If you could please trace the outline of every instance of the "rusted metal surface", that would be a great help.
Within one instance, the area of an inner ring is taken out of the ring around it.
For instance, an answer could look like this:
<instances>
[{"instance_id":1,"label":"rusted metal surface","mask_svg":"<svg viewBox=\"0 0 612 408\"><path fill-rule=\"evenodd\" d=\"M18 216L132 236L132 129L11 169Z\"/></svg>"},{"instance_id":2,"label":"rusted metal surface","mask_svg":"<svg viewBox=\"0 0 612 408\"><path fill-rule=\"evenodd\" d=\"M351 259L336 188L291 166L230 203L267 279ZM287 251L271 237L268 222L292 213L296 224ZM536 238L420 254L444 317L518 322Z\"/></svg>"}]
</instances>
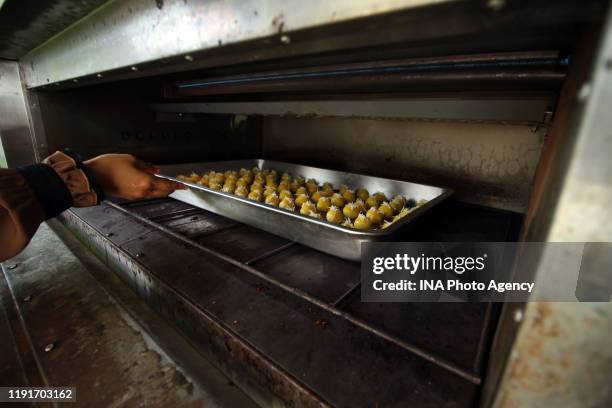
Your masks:
<instances>
[{"instance_id":1,"label":"rusted metal surface","mask_svg":"<svg viewBox=\"0 0 612 408\"><path fill-rule=\"evenodd\" d=\"M538 164L533 181L533 192L529 202L529 206L521 236L521 240L532 241L534 236L543 233L545 222L551 214L550 210L558 198L556 194L567 170L567 162L568 150L572 144L571 135L568 129L572 129L573 125L572 121L577 117L571 113L581 109L580 102L577 96L582 86L586 84L591 74L590 68L596 52L597 38L601 30L601 26L596 25L585 28L575 47L575 61L569 69L567 78L561 90L558 102L555 108L556 112L542 150L541 158Z\"/></svg>"},{"instance_id":2,"label":"rusted metal surface","mask_svg":"<svg viewBox=\"0 0 612 408\"><path fill-rule=\"evenodd\" d=\"M21 357L31 355L39 372L39 379L29 375L29 385L68 386L76 387L78 404L84 406L143 405L172 406L218 406L217 402L192 383L174 364L146 341L144 335L122 312L117 305L92 278L83 266L47 226L42 225L35 238L23 253L3 264L4 275L10 288L10 297L3 291L3 304L14 302L17 320L10 319L13 334L23 333L15 338L17 344L24 344L25 350L18 349ZM17 267L11 269L7 266L17 262Z\"/></svg>"},{"instance_id":3,"label":"rusted metal surface","mask_svg":"<svg viewBox=\"0 0 612 408\"><path fill-rule=\"evenodd\" d=\"M120 249L111 244L112 238L99 233L84 235L92 247L103 249L108 260L116 263L116 269L156 309L176 322L226 369L243 377L253 377L284 400L303 406L325 402L338 405L371 406L377 404L387 406L419 401L419 406L458 406L472 403L477 388L461 377L404 348L342 314L333 313L333 308L324 308L248 271L248 267L242 267L211 255L159 231L155 231L125 244ZM70 222L82 235L89 227L72 216ZM386 376L393 373L389 381L381 383L375 376L384 372Z\"/></svg>"},{"instance_id":4,"label":"rusted metal surface","mask_svg":"<svg viewBox=\"0 0 612 408\"><path fill-rule=\"evenodd\" d=\"M598 33L602 27L596 25L584 27L574 48L574 62L569 69L567 78L560 93L553 120L544 144L533 182L533 190L520 234L520 241L544 241L543 235L551 216L558 197L556 196L567 169L566 157L570 144L568 130L572 128L571 122L578 103L577 94L581 85L587 80L590 65L594 56ZM483 387L482 406L491 406L504 375L504 370L509 360L517 333L522 323L525 310L529 305L522 304L507 304L503 306L497 331L492 346L491 357L488 364L487 379ZM571 216L578 219L580 211Z\"/></svg>"},{"instance_id":5,"label":"rusted metal surface","mask_svg":"<svg viewBox=\"0 0 612 408\"><path fill-rule=\"evenodd\" d=\"M554 406L602 408L612 406L612 387L610 381L612 377L612 356L610 352L610 339L609 335L612 331L612 303L531 303L525 312L524 319L511 355L506 376L497 396L494 406L502 408Z\"/></svg>"},{"instance_id":6,"label":"rusted metal surface","mask_svg":"<svg viewBox=\"0 0 612 408\"><path fill-rule=\"evenodd\" d=\"M554 139L548 147L546 160L539 170L536 194L530 208L529 221L523 235L525 240L551 242L585 242L602 243L603 252L588 252L587 264L598 264L599 277L603 283L610 280L609 243L612 239L612 219L609 151L612 145L610 136L611 118L608 107L612 96L612 10L608 10L607 19L598 38L596 30L586 34L583 58L568 82L561 101L562 114L554 126ZM515 343L501 372L497 397L493 402L496 407L529 407L550 406L579 407L608 407L612 405L612 350L609 346L612 329L612 303L527 303L521 313L516 315L518 330ZM556 278L559 265L564 262L564 256L552 256L544 250L537 266L536 284L547 283ZM609 299L612 294L608 292L603 298Z\"/></svg>"}]
</instances>

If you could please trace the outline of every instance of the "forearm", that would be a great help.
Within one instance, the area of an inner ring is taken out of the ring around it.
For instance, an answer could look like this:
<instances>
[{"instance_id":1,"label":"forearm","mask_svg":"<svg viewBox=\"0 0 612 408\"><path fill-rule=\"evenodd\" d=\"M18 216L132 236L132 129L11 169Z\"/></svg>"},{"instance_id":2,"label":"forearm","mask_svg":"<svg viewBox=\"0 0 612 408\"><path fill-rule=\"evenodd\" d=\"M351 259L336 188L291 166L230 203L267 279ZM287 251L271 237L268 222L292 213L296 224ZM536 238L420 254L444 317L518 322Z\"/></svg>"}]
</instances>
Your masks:
<instances>
[{"instance_id":1,"label":"forearm","mask_svg":"<svg viewBox=\"0 0 612 408\"><path fill-rule=\"evenodd\" d=\"M55 153L45 160L43 164L39 164L23 167L16 170L0 169L0 262L16 255L26 246L38 227L44 220L54 217L71 206L84 206L93 205L98 202L98 194L92 189L89 181L83 171L77 167L76 162L69 157L61 153Z\"/></svg>"},{"instance_id":2,"label":"forearm","mask_svg":"<svg viewBox=\"0 0 612 408\"><path fill-rule=\"evenodd\" d=\"M27 244L39 225L44 219L44 212L26 181L16 170L12 170L0 169L0 262L18 254Z\"/></svg>"},{"instance_id":3,"label":"forearm","mask_svg":"<svg viewBox=\"0 0 612 408\"><path fill-rule=\"evenodd\" d=\"M9 212L5 208L0 208L0 261L2 261L12 257L19 253L25 246L28 241L28 237L20 227L20 225L13 220Z\"/></svg>"},{"instance_id":4,"label":"forearm","mask_svg":"<svg viewBox=\"0 0 612 408\"><path fill-rule=\"evenodd\" d=\"M41 163L14 170L0 170L0 261L10 258L22 250L44 220L54 217L71 206L80 207L95 205L102 200L104 193L127 199L141 199L163 197L184 186L178 183L153 176L159 170L155 166L143 162L131 155L123 154L108 154L99 156L84 163L77 162L64 153L56 152Z\"/></svg>"}]
</instances>

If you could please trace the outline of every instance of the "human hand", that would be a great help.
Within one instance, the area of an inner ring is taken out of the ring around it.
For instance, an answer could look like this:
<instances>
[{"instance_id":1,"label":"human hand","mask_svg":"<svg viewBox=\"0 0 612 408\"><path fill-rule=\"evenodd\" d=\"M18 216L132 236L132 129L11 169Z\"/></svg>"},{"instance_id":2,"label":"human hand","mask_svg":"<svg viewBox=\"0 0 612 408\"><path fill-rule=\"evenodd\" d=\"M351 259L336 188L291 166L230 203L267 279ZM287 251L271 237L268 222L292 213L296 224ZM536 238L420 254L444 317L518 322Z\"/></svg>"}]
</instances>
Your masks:
<instances>
[{"instance_id":1,"label":"human hand","mask_svg":"<svg viewBox=\"0 0 612 408\"><path fill-rule=\"evenodd\" d=\"M83 162L94 174L100 186L107 195L131 200L151 198L164 197L179 189L186 189L184 185L173 181L153 176L160 171L158 167L144 162L129 154L105 154Z\"/></svg>"}]
</instances>

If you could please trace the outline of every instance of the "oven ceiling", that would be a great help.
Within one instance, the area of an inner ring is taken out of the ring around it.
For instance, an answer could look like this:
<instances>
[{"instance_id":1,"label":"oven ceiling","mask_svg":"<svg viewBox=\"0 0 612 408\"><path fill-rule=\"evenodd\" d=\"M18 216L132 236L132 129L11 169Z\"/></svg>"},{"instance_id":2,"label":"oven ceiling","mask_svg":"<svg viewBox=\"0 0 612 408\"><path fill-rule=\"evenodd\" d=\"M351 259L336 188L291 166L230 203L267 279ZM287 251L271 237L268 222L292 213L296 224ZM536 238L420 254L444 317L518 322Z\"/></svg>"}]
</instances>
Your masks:
<instances>
[{"instance_id":1,"label":"oven ceiling","mask_svg":"<svg viewBox=\"0 0 612 408\"><path fill-rule=\"evenodd\" d=\"M573 26L577 23L601 19L607 4L602 0L582 3L566 0L559 2L548 1L528 2L517 0L501 2L501 9L497 2L444 0L379 0L368 2L360 0L312 0L308 2L293 0L158 1L146 0L112 1L20 58L25 85L29 88L48 86L65 87L123 79L252 64L273 63L278 70L279 64L290 60L336 56L331 65L350 53L373 53L378 55L356 59L380 60L380 52L401 49L401 57L411 57L503 51L563 49L574 40Z\"/></svg>"},{"instance_id":2,"label":"oven ceiling","mask_svg":"<svg viewBox=\"0 0 612 408\"><path fill-rule=\"evenodd\" d=\"M28 52L63 30L94 10L107 0L8 0L4 1L0 0L0 58L4 59L17 60Z\"/></svg>"}]
</instances>

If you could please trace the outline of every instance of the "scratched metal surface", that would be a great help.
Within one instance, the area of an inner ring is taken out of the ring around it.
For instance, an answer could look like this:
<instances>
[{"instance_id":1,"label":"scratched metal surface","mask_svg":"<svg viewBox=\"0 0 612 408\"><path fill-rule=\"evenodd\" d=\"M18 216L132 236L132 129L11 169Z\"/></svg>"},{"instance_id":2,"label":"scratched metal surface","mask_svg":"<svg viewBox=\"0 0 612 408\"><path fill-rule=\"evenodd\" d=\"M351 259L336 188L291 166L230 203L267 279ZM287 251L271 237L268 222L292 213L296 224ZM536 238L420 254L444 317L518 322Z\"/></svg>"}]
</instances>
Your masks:
<instances>
[{"instance_id":1,"label":"scratched metal surface","mask_svg":"<svg viewBox=\"0 0 612 408\"><path fill-rule=\"evenodd\" d=\"M218 399L195 385L167 355L156 348L144 332L86 270L94 266L82 263L47 225L42 225L31 243L20 255L3 263L1 301L9 317L10 330L4 325L0 325L3 337L8 345L15 339L17 353L23 365L26 378L21 380L18 372L11 373L13 380L3 379L3 385L18 385L19 380L30 386L76 386L78 406L171 406L208 407L223 406ZM251 405L244 396L231 400ZM225 385L224 393L236 393L236 389ZM8 356L14 351L6 347L1 355Z\"/></svg>"},{"instance_id":2,"label":"scratched metal surface","mask_svg":"<svg viewBox=\"0 0 612 408\"><path fill-rule=\"evenodd\" d=\"M392 406L418 402L419 406L447 406L472 404L476 386L345 320L218 260L199 256L178 267L175 260L162 253L161 248L168 248L169 243L161 234L153 233L141 241L133 241L123 248L133 256L146 248L147 252L140 262L161 276L165 282L239 335L297 380L332 404L347 406ZM173 255L182 260L192 257L187 249L178 252L173 248ZM317 326L316 321L327 321L327 328ZM169 308L173 308L173 299L164 299ZM382 382L378 380L383 373L387 381Z\"/></svg>"},{"instance_id":3,"label":"scratched metal surface","mask_svg":"<svg viewBox=\"0 0 612 408\"><path fill-rule=\"evenodd\" d=\"M469 381L446 369L448 363L478 378L490 344L490 333L498 313L481 305L431 305L363 304L359 302L359 292L351 292L359 278L358 265L280 239L261 231L241 225L210 225L208 218L215 215L196 208L194 214L181 205L173 206L170 199L121 205L127 212L105 205L96 208L71 210L98 231L95 235L86 234L93 248L103 248L108 260L118 255L113 246L119 245L128 265L124 277L157 310L175 322L231 372L247 377L246 372L264 379L270 388L287 400L300 401L306 406L320 398L339 405L399 405L407 403L421 393L420 406L472 404L477 387ZM448 240L469 239L503 241L516 237L521 217L517 214L485 208L450 200L442 205L413 230L415 239ZM229 341L209 322L204 331L198 310L205 311L216 322L232 333L231 353L200 341ZM417 391L404 396L392 386L377 384L373 376L387 370L403 373L403 388ZM298 294L293 295L293 288L329 304L341 301L337 306L366 325L357 325L351 320L332 313ZM412 352L410 347L415 347L443 365L434 364L437 378L439 369L446 373L429 388L411 376L417 372L423 372L428 383L432 380L431 362ZM239 344L246 342L255 348L255 355L264 355L271 360L268 364L253 363L253 356ZM250 264L254 271L275 280L270 282L240 266L254 259ZM185 241L178 241L157 227L158 225L185 237ZM272 367L280 367L288 373L288 377L278 376ZM210 253L191 246L189 241L210 249ZM335 378L346 379L349 389L339 385ZM195 216L204 221L199 235ZM452 388L453 396L439 392L446 387ZM232 263L218 257L217 252L238 263ZM130 216L131 208L137 208L140 213ZM138 217L148 215L149 225ZM273 282L278 282L291 289L287 291ZM371 395L386 395L375 401ZM153 210L155 206L164 208L166 212ZM363 390L352 396L355 388ZM82 227L75 230L83 235ZM294 333L302 333L295 339Z\"/></svg>"},{"instance_id":4,"label":"scratched metal surface","mask_svg":"<svg viewBox=\"0 0 612 408\"><path fill-rule=\"evenodd\" d=\"M474 373L480 373L485 360L490 339L490 328L494 324L497 313L482 305L454 306L429 305L425 309L419 305L360 304L358 291L359 265L295 244L285 249L274 237L270 246L269 234L245 226L236 228L236 224L211 226L207 219L218 216L201 209L197 216L203 223L193 219L196 215L184 214L184 207L174 207L165 200L152 200L147 204L152 207L160 206L168 210L178 210L160 217L160 212L149 210L143 213L153 216L156 222L189 237L201 237L195 239L200 243L243 262L279 248L284 250L251 263L253 267L285 284L303 291L325 302L334 303L342 300L342 308L376 328L440 356ZM477 206L451 201L442 205L415 227L411 236L418 240L451 240L472 239L486 241L501 241L512 240L518 232L521 217L516 214L493 210L486 210ZM455 337L446 336L447 328L452 326ZM137 207L145 209L147 202L138 203ZM465 229L466 224L472 225L468 234ZM121 236L116 236L117 242L124 242ZM131 209L134 204L129 204L124 208ZM110 224L96 224L106 228ZM79 214L89 209L78 209ZM143 235L139 241L149 239ZM199 224L204 228L198 233ZM135 225L126 229L138 229ZM144 252L151 252L142 246ZM464 340L455 341L459 336Z\"/></svg>"},{"instance_id":5,"label":"scratched metal surface","mask_svg":"<svg viewBox=\"0 0 612 408\"><path fill-rule=\"evenodd\" d=\"M204 348L219 357L231 350L230 354L218 359L219 364L233 367L232 371L246 377L247 372L263 381L287 401L301 401L305 406L317 400L340 406L401 406L412 403L422 406L471 406L475 399L478 386L441 365L425 358L398 344L295 293L264 279L257 273L190 245L152 227L152 231L121 245L121 250L129 259L124 278L159 311L177 323ZM115 236L107 237L103 228L97 232L98 237L90 236L91 241L113 243ZM267 364L256 363L253 352L267 360ZM229 349L213 346L217 341L227 342ZM209 236L241 229L232 228L205 236ZM204 311L211 321L202 318L198 311ZM226 333L221 336L216 325L221 325ZM106 247L107 258L115 250ZM253 349L243 348L246 341ZM286 251L299 251L290 246ZM279 377L278 367L285 373ZM332 280L334 285L342 280Z\"/></svg>"}]
</instances>

